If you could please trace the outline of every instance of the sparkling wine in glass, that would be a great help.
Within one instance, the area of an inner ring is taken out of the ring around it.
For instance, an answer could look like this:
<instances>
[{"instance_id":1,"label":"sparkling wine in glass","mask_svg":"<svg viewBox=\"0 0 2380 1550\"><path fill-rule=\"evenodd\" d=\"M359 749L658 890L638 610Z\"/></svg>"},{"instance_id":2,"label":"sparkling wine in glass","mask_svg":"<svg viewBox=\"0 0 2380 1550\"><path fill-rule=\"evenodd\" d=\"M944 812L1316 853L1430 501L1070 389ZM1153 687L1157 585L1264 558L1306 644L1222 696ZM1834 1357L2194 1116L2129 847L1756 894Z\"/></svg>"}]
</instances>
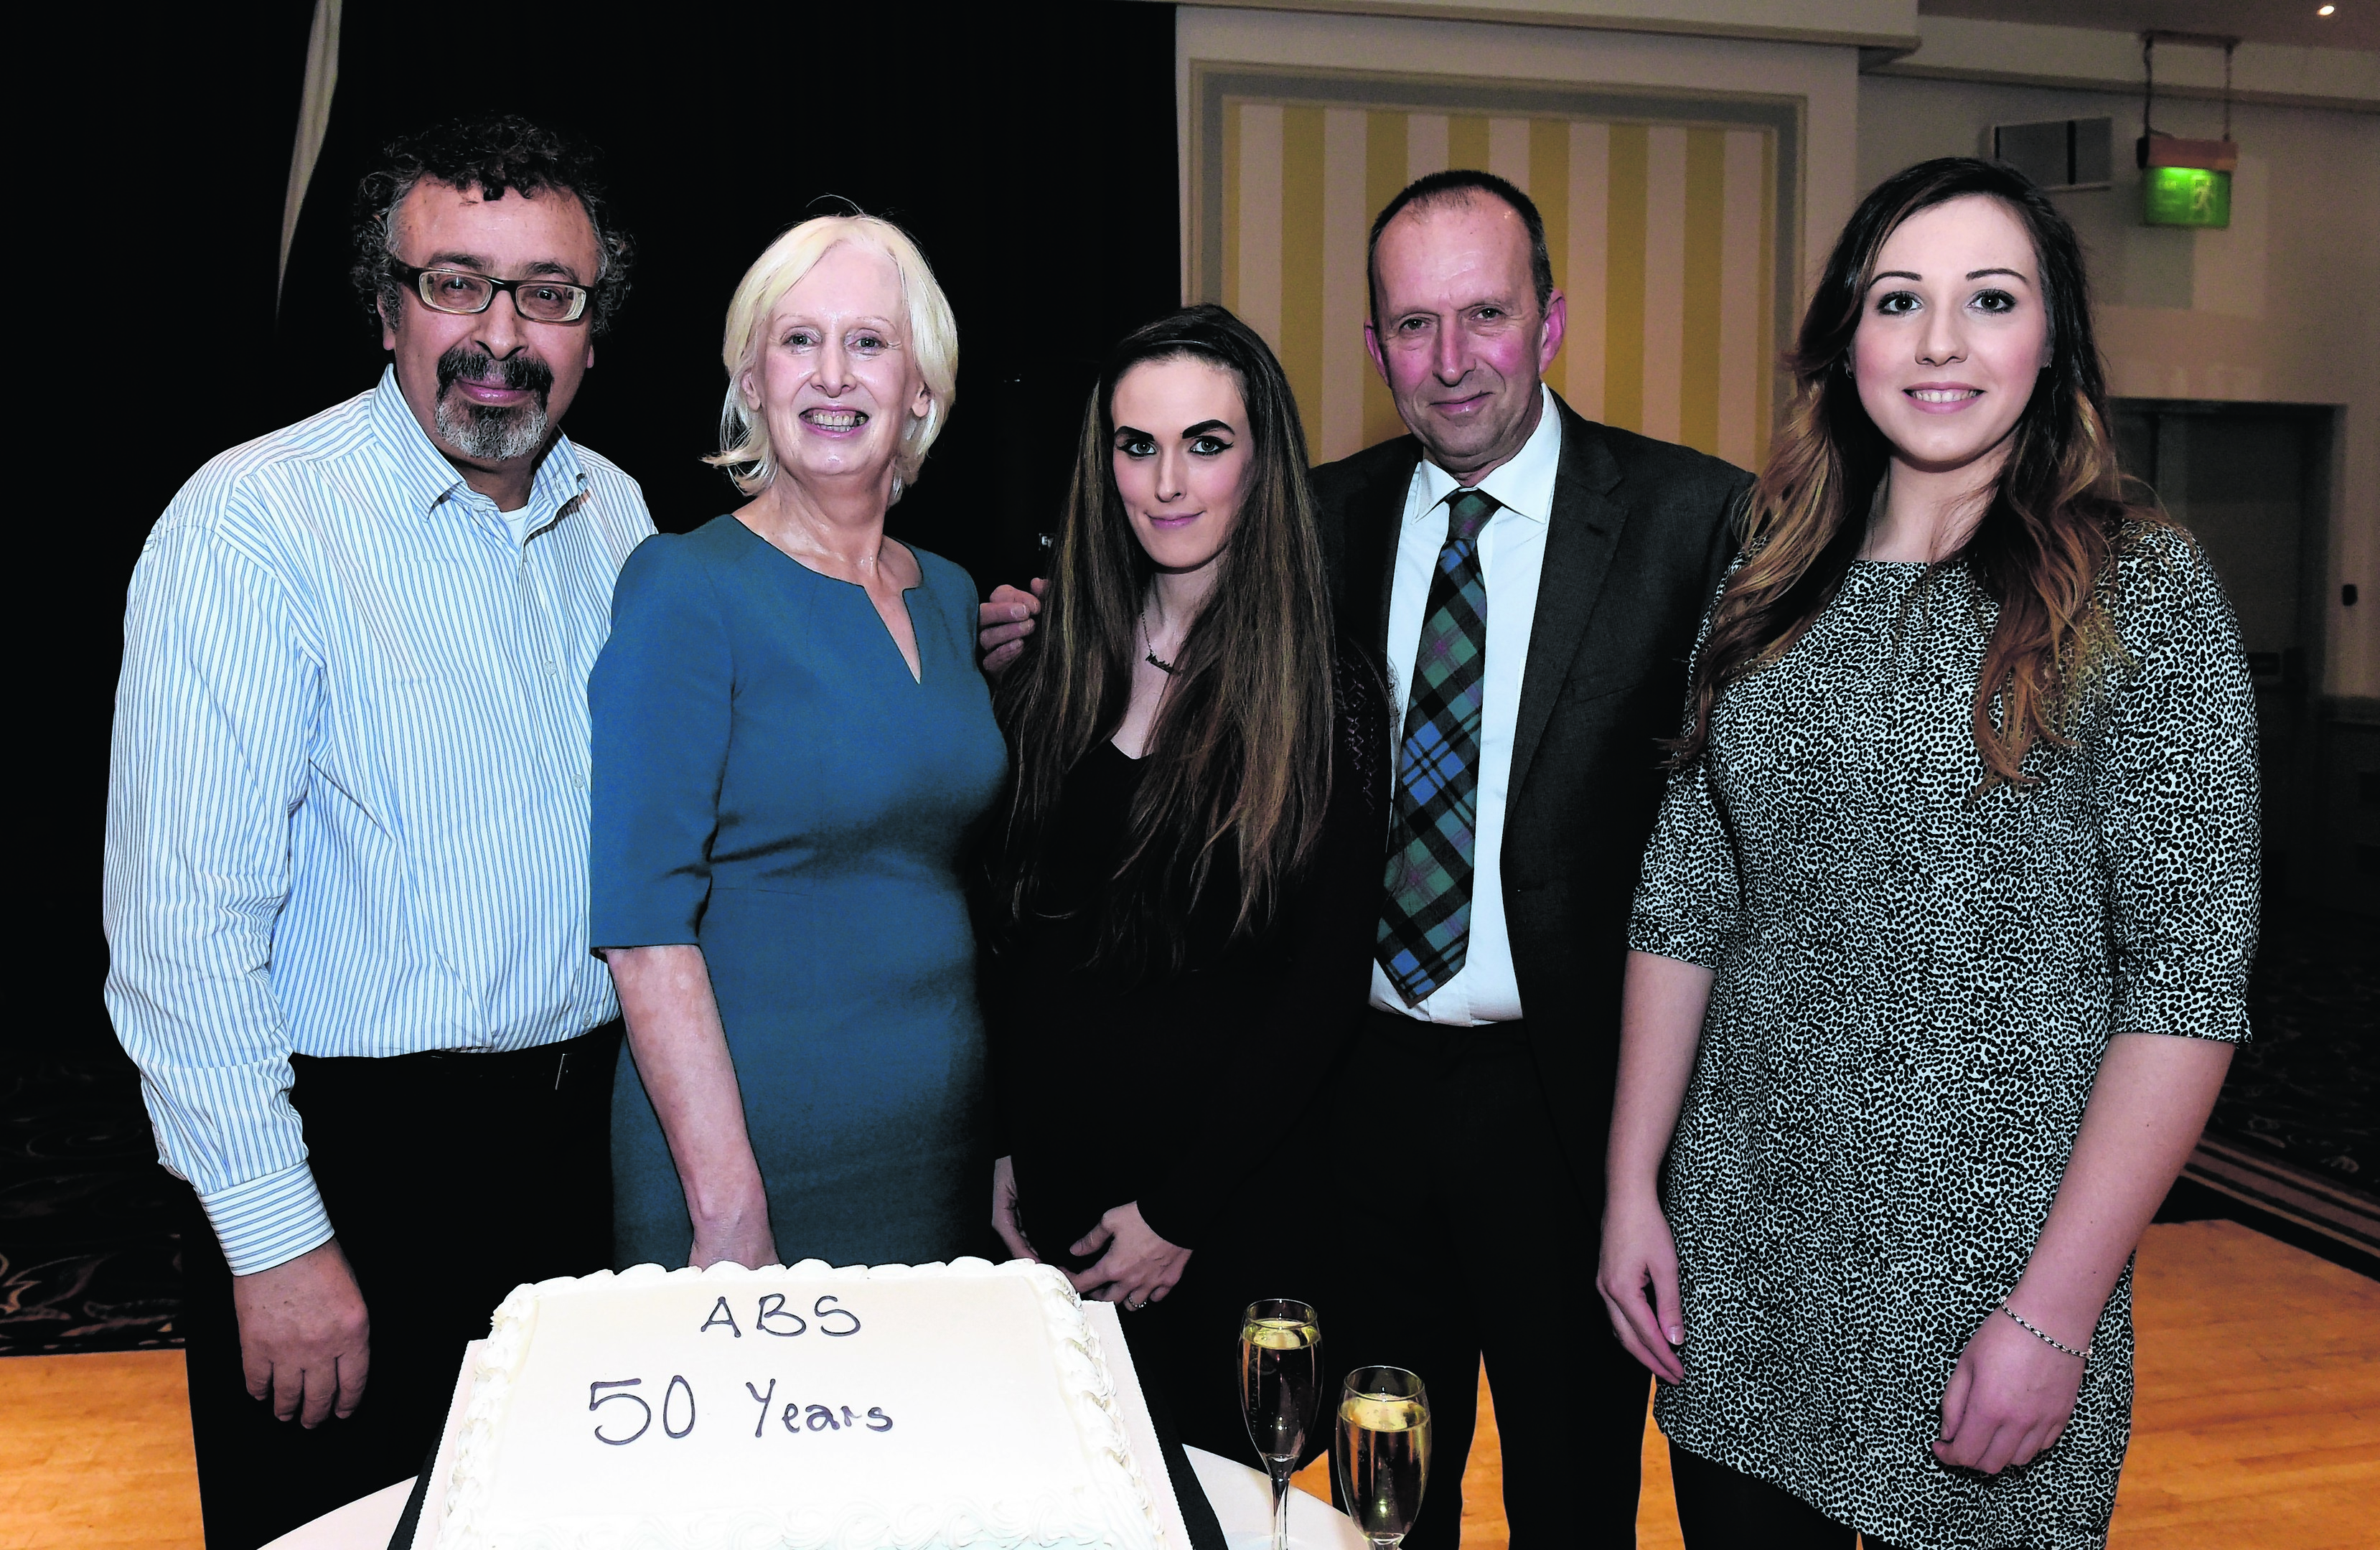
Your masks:
<instances>
[{"instance_id":1,"label":"sparkling wine in glass","mask_svg":"<svg viewBox=\"0 0 2380 1550\"><path fill-rule=\"evenodd\" d=\"M1295 1300L1277 1299L1252 1302L1245 1313L1239 1342L1241 1398L1251 1438L1271 1481L1274 1496L1272 1550L1288 1550L1288 1486L1318 1419L1320 1392L1319 1328L1313 1307Z\"/></svg>"},{"instance_id":2,"label":"sparkling wine in glass","mask_svg":"<svg viewBox=\"0 0 2380 1550\"><path fill-rule=\"evenodd\" d=\"M1339 1407L1333 1443L1333 1461L1348 1512L1369 1544L1383 1550L1400 1545L1417 1516L1427 1480L1431 1431L1427 1396L1422 1381L1409 1370L1377 1365L1356 1370L1347 1377Z\"/></svg>"}]
</instances>

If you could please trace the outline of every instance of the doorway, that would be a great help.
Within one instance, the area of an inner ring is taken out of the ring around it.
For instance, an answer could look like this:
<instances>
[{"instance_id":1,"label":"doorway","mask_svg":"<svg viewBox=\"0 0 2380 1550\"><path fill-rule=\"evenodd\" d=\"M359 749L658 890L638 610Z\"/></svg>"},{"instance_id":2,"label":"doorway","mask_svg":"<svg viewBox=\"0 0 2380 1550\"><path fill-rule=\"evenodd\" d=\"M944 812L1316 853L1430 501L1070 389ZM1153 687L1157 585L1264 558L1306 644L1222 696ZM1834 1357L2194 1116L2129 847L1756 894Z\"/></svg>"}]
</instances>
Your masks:
<instances>
[{"instance_id":1,"label":"doorway","mask_svg":"<svg viewBox=\"0 0 2380 1550\"><path fill-rule=\"evenodd\" d=\"M2366 1269L2380 1248L2380 1154L2375 1154L2373 1031L2371 771L2380 737L2369 708L2322 694L2334 411L2326 406L2130 400L2113 406L2119 460L2205 548L2236 612L2255 689L2263 817L2263 905L2259 948L2249 991L2252 1043L2240 1054L2186 1179L2281 1218L2254 1224L2336 1255Z\"/></svg>"},{"instance_id":2,"label":"doorway","mask_svg":"<svg viewBox=\"0 0 2380 1550\"><path fill-rule=\"evenodd\" d=\"M2370 882L2355 878L2350 815L2328 813L2324 767L2335 716L2321 696L2332 411L2328 407L2121 399L2114 405L2116 439L2124 471L2152 488L2168 514L2204 544L2236 612L2255 689L2264 820L2264 885L2268 902L2369 909Z\"/></svg>"}]
</instances>

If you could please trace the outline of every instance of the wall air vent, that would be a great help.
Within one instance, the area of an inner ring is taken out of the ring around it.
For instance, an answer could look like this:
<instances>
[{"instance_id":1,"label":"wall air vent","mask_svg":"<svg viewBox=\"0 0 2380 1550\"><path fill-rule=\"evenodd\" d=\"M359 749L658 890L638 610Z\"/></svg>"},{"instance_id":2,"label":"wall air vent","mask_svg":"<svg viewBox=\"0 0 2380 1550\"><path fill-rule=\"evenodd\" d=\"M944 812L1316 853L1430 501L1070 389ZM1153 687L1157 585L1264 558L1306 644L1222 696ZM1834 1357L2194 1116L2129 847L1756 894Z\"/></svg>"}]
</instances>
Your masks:
<instances>
[{"instance_id":1,"label":"wall air vent","mask_svg":"<svg viewBox=\"0 0 2380 1550\"><path fill-rule=\"evenodd\" d=\"M1988 132L1988 155L2018 169L2045 190L2058 191L2108 188L2111 177L2112 119L2107 116L1994 126Z\"/></svg>"}]
</instances>

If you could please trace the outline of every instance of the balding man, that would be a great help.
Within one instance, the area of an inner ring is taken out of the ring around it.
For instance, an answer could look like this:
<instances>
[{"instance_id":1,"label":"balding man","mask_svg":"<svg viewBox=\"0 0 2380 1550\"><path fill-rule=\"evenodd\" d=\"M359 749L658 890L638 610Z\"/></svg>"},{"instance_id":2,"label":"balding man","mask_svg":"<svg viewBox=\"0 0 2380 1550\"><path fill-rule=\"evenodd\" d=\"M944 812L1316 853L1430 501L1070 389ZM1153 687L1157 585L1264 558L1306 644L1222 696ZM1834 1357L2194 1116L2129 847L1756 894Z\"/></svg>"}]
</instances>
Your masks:
<instances>
[{"instance_id":1,"label":"balding man","mask_svg":"<svg viewBox=\"0 0 2380 1550\"><path fill-rule=\"evenodd\" d=\"M1314 470L1341 628L1379 649L1401 716L1398 792L1387 850L1368 1017L1329 1100L1332 1180L1315 1198L1341 1241L1338 1284L1317 1293L1334 1371L1379 1362L1415 1370L1430 1389L1439 1457L1409 1550L1456 1545L1481 1359L1493 1387L1514 1550L1633 1544L1648 1376L1611 1337L1595 1280L1629 903L1662 786L1658 741L1676 733L1696 627L1735 544L1730 519L1752 477L1713 457L1581 418L1540 381L1562 343L1566 316L1535 204L1503 178L1458 169L1416 180L1381 212L1371 231L1366 345L1410 434ZM982 609L987 670L999 671L1038 605L1031 596L1003 587Z\"/></svg>"}]
</instances>

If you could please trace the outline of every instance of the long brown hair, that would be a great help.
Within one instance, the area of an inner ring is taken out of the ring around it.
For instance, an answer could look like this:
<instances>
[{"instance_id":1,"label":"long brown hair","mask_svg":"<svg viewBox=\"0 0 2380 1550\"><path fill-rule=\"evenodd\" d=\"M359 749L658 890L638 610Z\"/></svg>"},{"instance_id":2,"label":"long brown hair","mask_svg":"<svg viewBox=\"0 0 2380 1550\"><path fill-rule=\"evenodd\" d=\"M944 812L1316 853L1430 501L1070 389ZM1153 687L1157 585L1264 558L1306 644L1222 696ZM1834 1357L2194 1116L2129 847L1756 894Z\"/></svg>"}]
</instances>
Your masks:
<instances>
[{"instance_id":1,"label":"long brown hair","mask_svg":"<svg viewBox=\"0 0 2380 1550\"><path fill-rule=\"evenodd\" d=\"M1098 957L1173 969L1184 963L1186 920L1208 889L1219 854L1229 854L1237 879L1233 936L1267 922L1287 884L1316 849L1329 800L1333 707L1331 628L1318 534L1296 406L1280 364L1261 339L1222 307L1187 308L1138 329L1112 350L1084 413L1075 472L1039 625L998 687L994 708L1009 742L1014 773L1004 833L990 866L995 906L1012 925L1032 910L1038 866L1068 773L1123 721L1139 648L1135 630L1153 567L1134 531L1112 473L1113 394L1123 375L1142 363L1184 357L1207 361L1235 378L1246 410L1252 451L1233 527L1205 603L1181 646L1130 811L1128 840L1100 914Z\"/></svg>"},{"instance_id":2,"label":"long brown hair","mask_svg":"<svg viewBox=\"0 0 2380 1550\"><path fill-rule=\"evenodd\" d=\"M1788 365L1795 380L1783 430L1753 493L1743 523L1746 558L1729 579L1694 667L1692 729L1672 745L1678 766L1693 763L1706 747L1715 700L1727 686L1780 658L1827 607L1865 539L1866 515L1888 468L1889 445L1864 409L1848 365L1866 292L1885 241L1910 216L1957 198L1978 194L2000 200L2027 229L2038 261L2052 354L2008 441L2009 452L1982 514L1958 551L1935 563L1927 577L1963 561L1998 610L1971 708L1973 736L1986 770L1981 787L2030 784L2022 766L2035 744L2062 747L2082 690L2120 653L2103 594L2110 559L2132 525L2165 526L2161 513L2128 503L2113 444L2080 246L2068 221L2031 182L2010 167L1971 157L1923 162L1884 181L1864 199L1843 231L1819 281Z\"/></svg>"}]
</instances>

